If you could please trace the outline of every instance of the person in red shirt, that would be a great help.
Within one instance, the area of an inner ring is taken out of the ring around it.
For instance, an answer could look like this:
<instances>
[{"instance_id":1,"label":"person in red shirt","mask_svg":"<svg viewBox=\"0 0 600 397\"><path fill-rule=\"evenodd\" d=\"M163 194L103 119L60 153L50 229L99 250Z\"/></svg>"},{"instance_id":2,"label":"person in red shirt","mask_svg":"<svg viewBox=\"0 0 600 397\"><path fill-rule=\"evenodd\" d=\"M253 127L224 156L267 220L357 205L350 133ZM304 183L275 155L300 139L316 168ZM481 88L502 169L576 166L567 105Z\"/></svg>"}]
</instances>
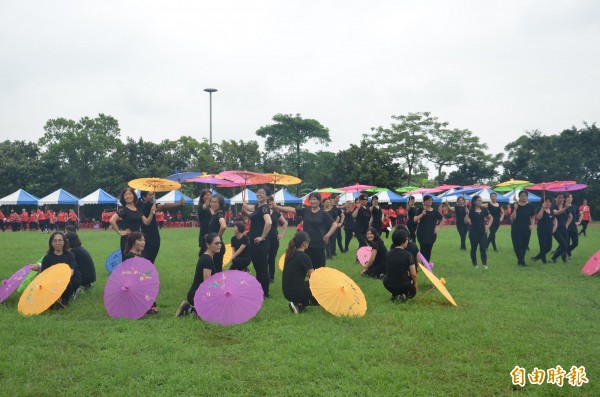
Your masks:
<instances>
[{"instance_id":1,"label":"person in red shirt","mask_svg":"<svg viewBox=\"0 0 600 397\"><path fill-rule=\"evenodd\" d=\"M156 221L158 225L159 229L162 229L164 225L165 221L165 215L163 211L162 210L158 210L155 214L156 218Z\"/></svg>"},{"instance_id":2,"label":"person in red shirt","mask_svg":"<svg viewBox=\"0 0 600 397\"><path fill-rule=\"evenodd\" d=\"M2 210L0 210L0 226L2 230L2 232L5 232L6 225L5 222L6 218Z\"/></svg>"},{"instance_id":3,"label":"person in red shirt","mask_svg":"<svg viewBox=\"0 0 600 397\"><path fill-rule=\"evenodd\" d=\"M389 238L389 233L391 229L391 221L390 217L386 214L384 212L381 229L381 234L382 236L384 232L386 236L386 239Z\"/></svg>"},{"instance_id":4,"label":"person in red shirt","mask_svg":"<svg viewBox=\"0 0 600 397\"><path fill-rule=\"evenodd\" d=\"M26 209L22 209L22 212L20 217L21 223L21 227L23 231L26 231L28 226L29 220L29 215Z\"/></svg>"},{"instance_id":5,"label":"person in red shirt","mask_svg":"<svg viewBox=\"0 0 600 397\"><path fill-rule=\"evenodd\" d=\"M29 230L32 231L37 230L38 228L38 216L37 211L32 211L31 215L30 213L29 224Z\"/></svg>"},{"instance_id":6,"label":"person in red shirt","mask_svg":"<svg viewBox=\"0 0 600 397\"><path fill-rule=\"evenodd\" d=\"M76 227L77 230L78 228L78 220L79 220L76 213L75 213L73 209L70 209L68 215L68 224Z\"/></svg>"},{"instance_id":7,"label":"person in red shirt","mask_svg":"<svg viewBox=\"0 0 600 397\"><path fill-rule=\"evenodd\" d=\"M108 230L109 222L109 211L106 209L104 209L101 215L102 226L105 232L106 231Z\"/></svg>"},{"instance_id":8,"label":"person in red shirt","mask_svg":"<svg viewBox=\"0 0 600 397\"><path fill-rule=\"evenodd\" d=\"M582 205L579 207L580 215L579 223L582 225L582 229L579 233L579 235L583 234L586 238L587 236L586 232L589 222L592 221L592 220L590 207L586 199L584 199Z\"/></svg>"},{"instance_id":9,"label":"person in red shirt","mask_svg":"<svg viewBox=\"0 0 600 397\"><path fill-rule=\"evenodd\" d=\"M10 217L11 227L12 231L15 232L19 231L20 227L20 218L18 214L13 210L15 209L11 209Z\"/></svg>"},{"instance_id":10,"label":"person in red shirt","mask_svg":"<svg viewBox=\"0 0 600 397\"><path fill-rule=\"evenodd\" d=\"M62 230L61 231L65 230L66 224L67 224L68 214L64 210L60 210L57 217L57 224L58 230Z\"/></svg>"},{"instance_id":11,"label":"person in red shirt","mask_svg":"<svg viewBox=\"0 0 600 397\"><path fill-rule=\"evenodd\" d=\"M406 224L407 215L406 210L402 205L398 208L397 213L397 224Z\"/></svg>"},{"instance_id":12,"label":"person in red shirt","mask_svg":"<svg viewBox=\"0 0 600 397\"><path fill-rule=\"evenodd\" d=\"M46 215L44 211L40 208L38 208L37 212L38 218L38 222L40 229L42 233L47 231L48 227L48 224Z\"/></svg>"}]
</instances>

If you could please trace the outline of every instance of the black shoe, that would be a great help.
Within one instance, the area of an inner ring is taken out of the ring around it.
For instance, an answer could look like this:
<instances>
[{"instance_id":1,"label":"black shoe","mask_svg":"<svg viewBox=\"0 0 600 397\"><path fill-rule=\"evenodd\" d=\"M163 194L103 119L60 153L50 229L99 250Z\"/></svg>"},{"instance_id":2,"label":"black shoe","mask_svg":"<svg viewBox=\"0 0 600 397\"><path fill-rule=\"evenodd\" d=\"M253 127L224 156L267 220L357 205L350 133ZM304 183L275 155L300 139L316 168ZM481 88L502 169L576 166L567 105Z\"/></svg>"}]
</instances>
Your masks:
<instances>
[{"instance_id":1,"label":"black shoe","mask_svg":"<svg viewBox=\"0 0 600 397\"><path fill-rule=\"evenodd\" d=\"M272 277L270 280L270 283L274 283L274 279Z\"/></svg>"},{"instance_id":2,"label":"black shoe","mask_svg":"<svg viewBox=\"0 0 600 397\"><path fill-rule=\"evenodd\" d=\"M292 302L289 302L288 306L290 310L293 314L299 314L299 310L296 305Z\"/></svg>"},{"instance_id":3,"label":"black shoe","mask_svg":"<svg viewBox=\"0 0 600 397\"><path fill-rule=\"evenodd\" d=\"M523 262L519 262L518 265L522 267L525 267L527 265Z\"/></svg>"},{"instance_id":4,"label":"black shoe","mask_svg":"<svg viewBox=\"0 0 600 397\"><path fill-rule=\"evenodd\" d=\"M401 294L397 296L396 296L394 300L399 303L403 303L407 301L407 298L405 294Z\"/></svg>"},{"instance_id":5,"label":"black shoe","mask_svg":"<svg viewBox=\"0 0 600 397\"><path fill-rule=\"evenodd\" d=\"M178 308L176 312L176 317L179 317L190 314L191 313L193 308L187 301L183 301Z\"/></svg>"}]
</instances>

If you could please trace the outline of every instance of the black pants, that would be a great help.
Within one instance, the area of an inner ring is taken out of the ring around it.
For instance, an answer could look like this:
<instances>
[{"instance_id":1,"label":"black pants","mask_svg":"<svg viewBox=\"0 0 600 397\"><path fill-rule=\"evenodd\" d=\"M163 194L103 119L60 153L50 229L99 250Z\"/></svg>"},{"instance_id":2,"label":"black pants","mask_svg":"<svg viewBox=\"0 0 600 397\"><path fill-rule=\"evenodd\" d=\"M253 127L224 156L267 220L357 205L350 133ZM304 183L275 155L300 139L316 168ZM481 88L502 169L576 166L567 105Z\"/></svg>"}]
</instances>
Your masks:
<instances>
[{"instance_id":1,"label":"black pants","mask_svg":"<svg viewBox=\"0 0 600 397\"><path fill-rule=\"evenodd\" d=\"M552 245L552 234L551 232L540 230L539 227L537 232L539 245L540 247L540 251L536 258L539 258L543 263L547 263L546 254L551 251Z\"/></svg>"},{"instance_id":2,"label":"black pants","mask_svg":"<svg viewBox=\"0 0 600 397\"><path fill-rule=\"evenodd\" d=\"M497 251L496 239L496 235L498 228L499 230L500 222L498 221L493 221L491 225L490 226L490 233L488 237L488 248L490 244L491 244L495 252L496 251Z\"/></svg>"},{"instance_id":3,"label":"black pants","mask_svg":"<svg viewBox=\"0 0 600 397\"><path fill-rule=\"evenodd\" d=\"M5 220L3 219L1 220L0 221L0 226L2 230L2 232L4 232L6 228Z\"/></svg>"},{"instance_id":4,"label":"black pants","mask_svg":"<svg viewBox=\"0 0 600 397\"><path fill-rule=\"evenodd\" d=\"M304 281L302 285L296 288L289 290L284 290L283 292L286 299L296 304L300 304L303 306L316 305L317 302L310 290L308 281Z\"/></svg>"},{"instance_id":5,"label":"black pants","mask_svg":"<svg viewBox=\"0 0 600 397\"><path fill-rule=\"evenodd\" d=\"M514 251L518 261L518 264L525 265L525 254L528 247L531 234L531 232L528 225L515 225L513 224L511 228L511 237Z\"/></svg>"},{"instance_id":6,"label":"black pants","mask_svg":"<svg viewBox=\"0 0 600 397\"><path fill-rule=\"evenodd\" d=\"M560 257L565 261L566 261L569 246L568 245L568 233L566 227L561 227L559 226L556 231L553 235L555 239L559 245L552 257L553 261Z\"/></svg>"},{"instance_id":7,"label":"black pants","mask_svg":"<svg viewBox=\"0 0 600 397\"><path fill-rule=\"evenodd\" d=\"M345 233L345 251L348 251L349 245L351 241L354 234L353 230L349 229L344 229Z\"/></svg>"},{"instance_id":8,"label":"black pants","mask_svg":"<svg viewBox=\"0 0 600 397\"><path fill-rule=\"evenodd\" d=\"M261 284L263 291L264 296L269 296L269 286L270 282L268 264L268 260L269 248L270 244L268 239L267 239L257 244L251 241L251 256L253 265L255 269L257 281Z\"/></svg>"},{"instance_id":9,"label":"black pants","mask_svg":"<svg viewBox=\"0 0 600 397\"><path fill-rule=\"evenodd\" d=\"M419 242L419 251L428 262L430 262L431 255L433 246L433 243L423 243Z\"/></svg>"},{"instance_id":10,"label":"black pants","mask_svg":"<svg viewBox=\"0 0 600 397\"><path fill-rule=\"evenodd\" d=\"M270 280L274 280L275 272L276 271L275 267L275 263L278 250L280 244L276 234L275 236L269 235L269 242L270 246L268 254L268 265Z\"/></svg>"},{"instance_id":11,"label":"black pants","mask_svg":"<svg viewBox=\"0 0 600 397\"><path fill-rule=\"evenodd\" d=\"M416 241L416 237L417 223L408 221L410 222L407 222L407 227L409 231L410 237L412 241Z\"/></svg>"},{"instance_id":12,"label":"black pants","mask_svg":"<svg viewBox=\"0 0 600 397\"><path fill-rule=\"evenodd\" d=\"M122 261L126 260L125 259L125 247L128 236L121 236L120 239L120 246Z\"/></svg>"},{"instance_id":13,"label":"black pants","mask_svg":"<svg viewBox=\"0 0 600 397\"><path fill-rule=\"evenodd\" d=\"M329 252L331 256L334 255L336 255L336 249L337 235L339 231L337 228L336 230L333 234L329 239L328 243L329 247Z\"/></svg>"},{"instance_id":14,"label":"black pants","mask_svg":"<svg viewBox=\"0 0 600 397\"><path fill-rule=\"evenodd\" d=\"M367 242L366 237L366 233L365 233L354 231L354 234L358 241L359 247L359 248L364 246L368 245Z\"/></svg>"},{"instance_id":15,"label":"black pants","mask_svg":"<svg viewBox=\"0 0 600 397\"><path fill-rule=\"evenodd\" d=\"M468 230L468 226L466 224L457 222L456 226L460 237L460 249L462 250L466 250L466 238Z\"/></svg>"},{"instance_id":16,"label":"black pants","mask_svg":"<svg viewBox=\"0 0 600 397\"><path fill-rule=\"evenodd\" d=\"M251 261L250 257L245 256L243 257L237 257L233 259L232 258L232 263L229 270L233 270L246 271Z\"/></svg>"},{"instance_id":17,"label":"black pants","mask_svg":"<svg viewBox=\"0 0 600 397\"><path fill-rule=\"evenodd\" d=\"M473 232L472 229L469 233L469 238L471 246L470 254L473 266L477 266L477 249L479 245L479 247L482 264L485 266L487 265L487 254L486 254L488 242L486 232Z\"/></svg>"},{"instance_id":18,"label":"black pants","mask_svg":"<svg viewBox=\"0 0 600 397\"><path fill-rule=\"evenodd\" d=\"M215 253L213 257L213 261L215 266L215 273L222 272L223 268L223 260L225 252L226 251L225 244L221 244L221 248L219 253Z\"/></svg>"},{"instance_id":19,"label":"black pants","mask_svg":"<svg viewBox=\"0 0 600 397\"><path fill-rule=\"evenodd\" d=\"M156 238L150 238L146 235L146 243L142 255L143 258L147 259L154 264L160 249L160 237Z\"/></svg>"},{"instance_id":20,"label":"black pants","mask_svg":"<svg viewBox=\"0 0 600 397\"><path fill-rule=\"evenodd\" d=\"M337 228L334 235L335 237L336 242L337 240L337 245L341 253L342 252L344 251L342 241L342 237L341 228ZM336 251L334 247L333 253L337 252Z\"/></svg>"},{"instance_id":21,"label":"black pants","mask_svg":"<svg viewBox=\"0 0 600 397\"><path fill-rule=\"evenodd\" d=\"M390 283L387 278L382 281L384 286L392 295L392 299L399 295L404 294L410 298L414 297L416 294L416 290L414 286L411 282L407 282L400 285Z\"/></svg>"},{"instance_id":22,"label":"black pants","mask_svg":"<svg viewBox=\"0 0 600 397\"><path fill-rule=\"evenodd\" d=\"M305 251L306 254L310 257L313 267L315 270L321 267L325 267L326 260L325 255L325 248L321 247L322 248L311 247L309 246Z\"/></svg>"},{"instance_id":23,"label":"black pants","mask_svg":"<svg viewBox=\"0 0 600 397\"><path fill-rule=\"evenodd\" d=\"M375 277L377 278L382 275L386 273L386 263L384 262L377 265L373 264L364 274L367 276L371 277Z\"/></svg>"},{"instance_id":24,"label":"black pants","mask_svg":"<svg viewBox=\"0 0 600 397\"><path fill-rule=\"evenodd\" d=\"M590 222L586 220L582 220L581 224L582 226L582 228L580 232L579 231L580 236L582 233L584 236L588 236L586 234L587 227L589 223Z\"/></svg>"},{"instance_id":25,"label":"black pants","mask_svg":"<svg viewBox=\"0 0 600 397\"><path fill-rule=\"evenodd\" d=\"M574 227L568 229L568 254L569 258L572 254L572 252L578 245L579 240L578 237L578 231L576 227Z\"/></svg>"},{"instance_id":26,"label":"black pants","mask_svg":"<svg viewBox=\"0 0 600 397\"><path fill-rule=\"evenodd\" d=\"M81 283L81 277L80 272L76 270L71 276L70 281L65 290L61 296L61 301L63 305L67 305L71 297L76 290L80 287Z\"/></svg>"}]
</instances>

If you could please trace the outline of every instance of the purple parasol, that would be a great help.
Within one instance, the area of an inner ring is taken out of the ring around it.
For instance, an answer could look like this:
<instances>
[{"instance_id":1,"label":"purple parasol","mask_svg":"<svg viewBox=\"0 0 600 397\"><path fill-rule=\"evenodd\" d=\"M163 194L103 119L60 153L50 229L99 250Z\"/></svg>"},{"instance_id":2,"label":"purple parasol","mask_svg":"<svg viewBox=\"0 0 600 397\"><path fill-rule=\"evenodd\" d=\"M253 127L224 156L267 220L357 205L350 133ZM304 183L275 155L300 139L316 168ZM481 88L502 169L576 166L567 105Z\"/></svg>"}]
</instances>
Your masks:
<instances>
[{"instance_id":1,"label":"purple parasol","mask_svg":"<svg viewBox=\"0 0 600 397\"><path fill-rule=\"evenodd\" d=\"M31 271L31 265L25 265L25 266L16 271L12 276L5 280L2 280L0 287L0 303L2 302L18 287Z\"/></svg>"},{"instance_id":2,"label":"purple parasol","mask_svg":"<svg viewBox=\"0 0 600 397\"><path fill-rule=\"evenodd\" d=\"M125 261L115 268L107 280L104 292L104 299L105 307L109 315L114 318L119 318L138 319L145 315L154 302L159 290L159 276L157 271L153 264L147 259L136 257Z\"/></svg>"},{"instance_id":3,"label":"purple parasol","mask_svg":"<svg viewBox=\"0 0 600 397\"><path fill-rule=\"evenodd\" d=\"M421 253L420 251L418 254L418 258L423 266L428 270L433 273L433 264L428 262Z\"/></svg>"},{"instance_id":4,"label":"purple parasol","mask_svg":"<svg viewBox=\"0 0 600 397\"><path fill-rule=\"evenodd\" d=\"M228 270L214 274L208 278L200 285L195 294L194 301L195 308L199 317L208 322L224 325L231 325L245 323L255 316L262 306L263 300L263 290L257 280L246 272L234 270Z\"/></svg>"},{"instance_id":5,"label":"purple parasol","mask_svg":"<svg viewBox=\"0 0 600 397\"><path fill-rule=\"evenodd\" d=\"M584 189L588 187L588 185L584 184L576 183L572 183L574 184L566 184L562 186L553 186L548 188L547 190L553 192L567 192L580 190Z\"/></svg>"},{"instance_id":6,"label":"purple parasol","mask_svg":"<svg viewBox=\"0 0 600 397\"><path fill-rule=\"evenodd\" d=\"M370 246L362 246L364 247L360 247L357 251L357 258L360 264L364 267L370 258L372 249Z\"/></svg>"}]
</instances>

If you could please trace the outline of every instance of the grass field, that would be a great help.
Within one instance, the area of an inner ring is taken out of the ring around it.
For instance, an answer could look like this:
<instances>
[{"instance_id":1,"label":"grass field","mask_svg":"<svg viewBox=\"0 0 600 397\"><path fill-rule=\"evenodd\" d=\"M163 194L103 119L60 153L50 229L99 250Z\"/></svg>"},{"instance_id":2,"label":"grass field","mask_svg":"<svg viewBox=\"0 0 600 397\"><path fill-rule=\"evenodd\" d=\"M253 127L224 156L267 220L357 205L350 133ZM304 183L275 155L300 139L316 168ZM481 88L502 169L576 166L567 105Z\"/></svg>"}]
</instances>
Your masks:
<instances>
[{"instance_id":1,"label":"grass field","mask_svg":"<svg viewBox=\"0 0 600 397\"><path fill-rule=\"evenodd\" d=\"M103 264L108 254L119 247L115 232L81 231L80 238L95 260L98 279L93 289L81 295L68 309L26 318L17 314L18 293L14 293L0 307L0 395L13 396L120 396L124 395L273 396L500 396L512 394L538 396L569 395L600 396L600 278L580 275L582 264L600 248L600 228L590 228L568 264L542 264L529 261L526 268L517 267L507 226L500 229L498 237L499 252L489 252L489 270L472 268L467 251L458 251L458 234L452 226L442 228L432 256L436 275L447 278L447 287L459 305L453 308L436 290L420 299L431 284L421 276L419 295L407 304L393 304L379 280L362 278L354 260L355 240L349 254L339 254L327 265L341 270L358 282L368 300L368 311L364 318L335 318L316 306L298 316L292 315L282 294L280 272L259 314L247 324L230 327L213 326L194 317L174 318L175 309L185 297L192 280L197 256L198 229L171 229L162 231L162 246L157 261L162 286L157 301L161 314L137 321L109 319L103 307L103 288L108 275ZM47 233L0 233L0 278L6 278L23 265L37 260L48 247ZM573 365L585 367L589 383L574 388L565 377L563 387L552 384L513 386L510 373L514 367L548 369L561 365L567 373ZM537 253L537 239L534 232L528 257ZM293 234L289 231L279 253Z\"/></svg>"}]
</instances>

